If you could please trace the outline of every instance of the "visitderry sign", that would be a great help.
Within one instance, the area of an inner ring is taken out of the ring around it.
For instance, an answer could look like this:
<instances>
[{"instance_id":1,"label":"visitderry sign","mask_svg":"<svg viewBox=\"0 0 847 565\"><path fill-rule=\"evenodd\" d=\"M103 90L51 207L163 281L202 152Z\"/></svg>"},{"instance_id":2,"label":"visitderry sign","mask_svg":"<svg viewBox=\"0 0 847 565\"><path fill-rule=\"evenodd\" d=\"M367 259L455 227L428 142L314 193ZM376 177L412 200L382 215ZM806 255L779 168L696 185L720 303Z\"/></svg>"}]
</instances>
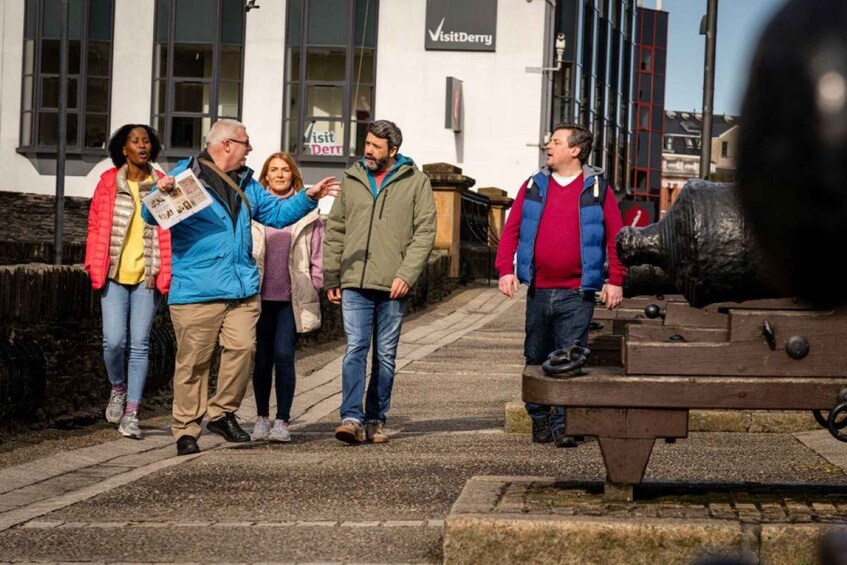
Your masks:
<instances>
[{"instance_id":1,"label":"visitderry sign","mask_svg":"<svg viewBox=\"0 0 847 565\"><path fill-rule=\"evenodd\" d=\"M496 42L497 0L427 0L425 40L425 50L434 50L485 51L494 53Z\"/></svg>"}]
</instances>

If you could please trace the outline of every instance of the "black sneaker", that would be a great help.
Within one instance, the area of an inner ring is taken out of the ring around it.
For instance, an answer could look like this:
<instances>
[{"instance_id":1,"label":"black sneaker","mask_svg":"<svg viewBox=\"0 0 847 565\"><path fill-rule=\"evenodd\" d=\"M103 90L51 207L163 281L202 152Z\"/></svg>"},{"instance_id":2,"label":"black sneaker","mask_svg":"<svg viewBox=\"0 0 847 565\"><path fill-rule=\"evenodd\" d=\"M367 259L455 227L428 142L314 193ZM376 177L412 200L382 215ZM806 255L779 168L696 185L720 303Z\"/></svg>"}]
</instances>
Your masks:
<instances>
[{"instance_id":1,"label":"black sneaker","mask_svg":"<svg viewBox=\"0 0 847 565\"><path fill-rule=\"evenodd\" d=\"M239 426L233 413L225 413L224 416L213 421L209 421L207 424L208 431L223 436L229 442L246 442L250 441L250 435Z\"/></svg>"},{"instance_id":2,"label":"black sneaker","mask_svg":"<svg viewBox=\"0 0 847 565\"><path fill-rule=\"evenodd\" d=\"M577 447L577 443L574 437L568 436L565 433L564 427L559 427L552 431L552 435L554 443L557 448L570 448Z\"/></svg>"},{"instance_id":3,"label":"black sneaker","mask_svg":"<svg viewBox=\"0 0 847 565\"><path fill-rule=\"evenodd\" d=\"M532 419L532 441L535 443L549 443L553 441L553 436L549 427L549 420L546 416L542 418Z\"/></svg>"}]
</instances>

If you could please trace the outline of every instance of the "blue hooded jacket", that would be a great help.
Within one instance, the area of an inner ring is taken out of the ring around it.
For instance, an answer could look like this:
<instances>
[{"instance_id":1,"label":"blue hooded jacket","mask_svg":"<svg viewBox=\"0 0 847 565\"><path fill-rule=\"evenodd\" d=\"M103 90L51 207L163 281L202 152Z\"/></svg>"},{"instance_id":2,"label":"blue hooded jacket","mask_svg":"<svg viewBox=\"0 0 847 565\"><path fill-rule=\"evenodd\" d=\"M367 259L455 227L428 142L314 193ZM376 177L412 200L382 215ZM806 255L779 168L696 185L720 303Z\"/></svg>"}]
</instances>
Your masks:
<instances>
[{"instance_id":1,"label":"blue hooded jacket","mask_svg":"<svg viewBox=\"0 0 847 565\"><path fill-rule=\"evenodd\" d=\"M602 170L588 166L583 166L583 188L579 199L581 275L581 292L601 291L606 257L605 234L603 207L606 191L606 184ZM521 213L521 220L516 265L517 278L522 283L531 285L534 275L534 250L538 228L545 204L550 175L546 169L532 176L527 182L525 198Z\"/></svg>"},{"instance_id":2,"label":"blue hooded jacket","mask_svg":"<svg viewBox=\"0 0 847 565\"><path fill-rule=\"evenodd\" d=\"M171 227L173 277L169 294L169 304L187 304L221 300L233 300L251 297L259 292L259 274L252 252L251 215L259 223L279 228L292 224L317 207L317 202L310 199L303 189L289 199L279 199L268 193L261 184L252 178L252 170L244 166L237 182L250 203L249 207L242 202L237 217L233 219L225 202L203 182L214 203ZM179 163L168 175L175 176L189 168L199 177L200 169L198 161L192 157ZM145 221L155 225L157 221L144 206L141 213Z\"/></svg>"}]
</instances>

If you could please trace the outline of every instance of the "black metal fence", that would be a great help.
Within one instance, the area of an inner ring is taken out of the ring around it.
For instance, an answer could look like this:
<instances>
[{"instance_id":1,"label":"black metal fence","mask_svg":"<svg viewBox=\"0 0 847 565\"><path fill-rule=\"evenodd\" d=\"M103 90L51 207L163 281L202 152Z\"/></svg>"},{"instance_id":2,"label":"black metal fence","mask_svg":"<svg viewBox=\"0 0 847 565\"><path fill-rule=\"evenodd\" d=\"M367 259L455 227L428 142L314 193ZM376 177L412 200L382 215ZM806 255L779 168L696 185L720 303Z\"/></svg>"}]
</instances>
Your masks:
<instances>
[{"instance_id":1,"label":"black metal fence","mask_svg":"<svg viewBox=\"0 0 847 565\"><path fill-rule=\"evenodd\" d=\"M485 277L490 285L492 265L492 247L495 251L500 237L491 227L489 223L489 214L491 207L490 199L484 195L469 191L462 192L461 209L460 242L463 248L462 254L463 258L463 276L475 270L470 266L470 256L476 254L471 251L481 250L486 259Z\"/></svg>"}]
</instances>

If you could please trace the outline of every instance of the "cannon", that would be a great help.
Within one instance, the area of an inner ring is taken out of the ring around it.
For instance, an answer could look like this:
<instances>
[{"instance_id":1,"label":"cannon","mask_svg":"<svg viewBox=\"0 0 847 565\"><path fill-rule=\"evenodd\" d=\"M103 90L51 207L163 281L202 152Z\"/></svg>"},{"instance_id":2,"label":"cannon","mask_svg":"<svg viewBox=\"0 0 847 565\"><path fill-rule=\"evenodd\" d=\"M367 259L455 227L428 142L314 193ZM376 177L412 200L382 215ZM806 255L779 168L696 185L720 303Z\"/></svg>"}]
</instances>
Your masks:
<instances>
[{"instance_id":1,"label":"cannon","mask_svg":"<svg viewBox=\"0 0 847 565\"><path fill-rule=\"evenodd\" d=\"M773 284L769 265L762 259L754 235L747 229L734 186L697 181L687 183L675 205L659 223L643 228L625 228L618 237L619 256L626 265L650 263L666 273L688 302L671 301L647 307L644 318L656 323L627 323L622 342L622 367L592 368L587 375L559 378L547 377L539 366L526 366L523 375L523 399L528 402L567 406L566 434L598 437L607 472L606 495L612 499L632 500L633 486L641 482L656 439L674 440L687 437L689 409L811 410L836 439L847 441L847 368L841 348L847 337L847 308L817 309L781 293L779 285Z\"/></svg>"}]
</instances>

